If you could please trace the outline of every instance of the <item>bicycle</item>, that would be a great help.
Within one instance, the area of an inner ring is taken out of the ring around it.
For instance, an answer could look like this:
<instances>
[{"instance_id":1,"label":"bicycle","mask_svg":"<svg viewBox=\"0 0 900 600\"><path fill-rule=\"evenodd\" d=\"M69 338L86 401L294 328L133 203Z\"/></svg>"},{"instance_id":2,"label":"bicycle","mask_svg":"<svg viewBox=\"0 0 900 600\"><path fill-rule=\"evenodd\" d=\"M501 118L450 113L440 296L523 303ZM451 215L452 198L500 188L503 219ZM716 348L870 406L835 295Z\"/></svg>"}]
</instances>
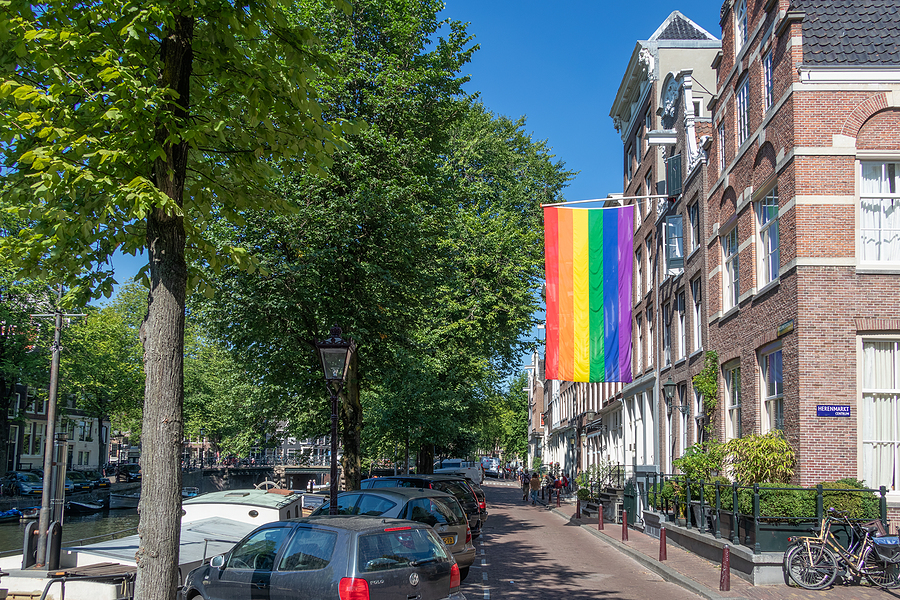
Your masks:
<instances>
[{"instance_id":1,"label":"bicycle","mask_svg":"<svg viewBox=\"0 0 900 600\"><path fill-rule=\"evenodd\" d=\"M844 577L848 573L858 580L864 577L873 584L884 589L900 588L900 566L891 555L890 549L880 552L874 541L874 534L885 535L884 529L878 520L863 524L851 522L846 514L832 508L828 511L836 516L827 515L823 519L817 536L792 537L783 559L784 568L791 580L803 589L820 590L832 584L840 572ZM842 546L830 529L835 522L847 525L850 538L847 547Z\"/></svg>"}]
</instances>

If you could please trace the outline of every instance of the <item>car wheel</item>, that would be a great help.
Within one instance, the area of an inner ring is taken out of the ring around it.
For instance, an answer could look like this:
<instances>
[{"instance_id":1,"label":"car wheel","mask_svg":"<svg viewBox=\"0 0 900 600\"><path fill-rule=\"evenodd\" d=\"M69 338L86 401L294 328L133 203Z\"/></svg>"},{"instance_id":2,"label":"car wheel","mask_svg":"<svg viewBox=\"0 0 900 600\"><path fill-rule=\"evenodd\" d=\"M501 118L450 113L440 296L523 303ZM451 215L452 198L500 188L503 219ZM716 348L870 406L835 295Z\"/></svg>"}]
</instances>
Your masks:
<instances>
[{"instance_id":1,"label":"car wheel","mask_svg":"<svg viewBox=\"0 0 900 600\"><path fill-rule=\"evenodd\" d=\"M471 530L472 538L475 539L481 536L481 523L479 520L476 524L475 528Z\"/></svg>"},{"instance_id":2,"label":"car wheel","mask_svg":"<svg viewBox=\"0 0 900 600\"><path fill-rule=\"evenodd\" d=\"M460 575L460 581L464 581L467 577L469 573L470 569L469 565L468 567L463 567L459 569Z\"/></svg>"}]
</instances>

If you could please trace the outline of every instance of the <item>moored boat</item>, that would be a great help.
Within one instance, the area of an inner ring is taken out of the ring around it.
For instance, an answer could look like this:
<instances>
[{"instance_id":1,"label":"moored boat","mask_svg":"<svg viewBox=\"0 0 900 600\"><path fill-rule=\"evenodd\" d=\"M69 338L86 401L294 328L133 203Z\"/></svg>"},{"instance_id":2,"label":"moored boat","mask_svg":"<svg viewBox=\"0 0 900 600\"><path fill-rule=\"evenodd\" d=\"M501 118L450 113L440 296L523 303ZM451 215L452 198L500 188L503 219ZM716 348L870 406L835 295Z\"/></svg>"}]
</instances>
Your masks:
<instances>
[{"instance_id":1,"label":"moored boat","mask_svg":"<svg viewBox=\"0 0 900 600\"><path fill-rule=\"evenodd\" d=\"M109 509L116 509L137 508L140 500L140 492L136 492L134 493L110 493Z\"/></svg>"}]
</instances>

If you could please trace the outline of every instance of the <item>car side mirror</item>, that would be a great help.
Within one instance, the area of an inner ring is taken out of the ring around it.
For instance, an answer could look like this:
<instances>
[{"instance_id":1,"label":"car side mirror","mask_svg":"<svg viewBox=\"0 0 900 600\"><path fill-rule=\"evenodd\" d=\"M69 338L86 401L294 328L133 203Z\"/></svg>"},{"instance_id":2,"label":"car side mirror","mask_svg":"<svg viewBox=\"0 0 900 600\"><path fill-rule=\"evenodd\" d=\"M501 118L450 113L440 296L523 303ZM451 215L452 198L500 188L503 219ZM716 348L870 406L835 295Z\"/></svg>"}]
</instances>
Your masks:
<instances>
[{"instance_id":1,"label":"car side mirror","mask_svg":"<svg viewBox=\"0 0 900 600\"><path fill-rule=\"evenodd\" d=\"M225 555L218 555L213 557L210 562L210 566L216 568L223 569L225 565Z\"/></svg>"}]
</instances>

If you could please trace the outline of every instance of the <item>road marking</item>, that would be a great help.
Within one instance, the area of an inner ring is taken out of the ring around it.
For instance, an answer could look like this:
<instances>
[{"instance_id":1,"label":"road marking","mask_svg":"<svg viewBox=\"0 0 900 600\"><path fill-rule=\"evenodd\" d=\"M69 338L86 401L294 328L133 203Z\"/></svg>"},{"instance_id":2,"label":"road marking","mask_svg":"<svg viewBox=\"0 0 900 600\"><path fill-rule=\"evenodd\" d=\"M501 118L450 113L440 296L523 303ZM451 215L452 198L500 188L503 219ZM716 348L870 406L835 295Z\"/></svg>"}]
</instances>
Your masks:
<instances>
[{"instance_id":1,"label":"road marking","mask_svg":"<svg viewBox=\"0 0 900 600\"><path fill-rule=\"evenodd\" d=\"M483 572L483 581L487 581L488 579L488 574L485 572Z\"/></svg>"},{"instance_id":2,"label":"road marking","mask_svg":"<svg viewBox=\"0 0 900 600\"><path fill-rule=\"evenodd\" d=\"M481 566L486 566L486 560L482 559L481 564Z\"/></svg>"}]
</instances>

